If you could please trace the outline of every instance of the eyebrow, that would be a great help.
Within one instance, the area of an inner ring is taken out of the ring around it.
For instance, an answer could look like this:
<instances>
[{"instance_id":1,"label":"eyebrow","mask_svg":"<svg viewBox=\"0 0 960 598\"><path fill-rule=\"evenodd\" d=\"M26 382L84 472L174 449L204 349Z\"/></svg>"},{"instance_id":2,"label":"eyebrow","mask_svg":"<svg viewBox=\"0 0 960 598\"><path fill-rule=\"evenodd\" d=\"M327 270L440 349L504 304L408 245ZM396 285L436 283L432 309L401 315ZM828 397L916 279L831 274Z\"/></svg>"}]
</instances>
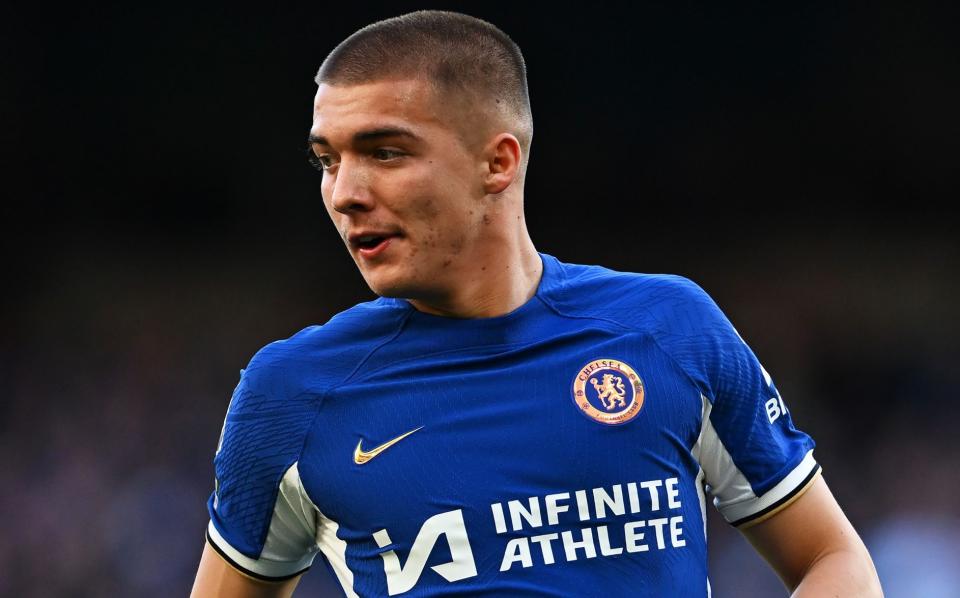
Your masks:
<instances>
[{"instance_id":1,"label":"eyebrow","mask_svg":"<svg viewBox=\"0 0 960 598\"><path fill-rule=\"evenodd\" d=\"M357 144L393 137L405 137L417 141L421 138L408 129L400 127L381 127L373 129L358 132L353 135L353 143ZM308 143L312 145L316 144L330 146L329 141L324 137L311 134L308 138Z\"/></svg>"}]
</instances>

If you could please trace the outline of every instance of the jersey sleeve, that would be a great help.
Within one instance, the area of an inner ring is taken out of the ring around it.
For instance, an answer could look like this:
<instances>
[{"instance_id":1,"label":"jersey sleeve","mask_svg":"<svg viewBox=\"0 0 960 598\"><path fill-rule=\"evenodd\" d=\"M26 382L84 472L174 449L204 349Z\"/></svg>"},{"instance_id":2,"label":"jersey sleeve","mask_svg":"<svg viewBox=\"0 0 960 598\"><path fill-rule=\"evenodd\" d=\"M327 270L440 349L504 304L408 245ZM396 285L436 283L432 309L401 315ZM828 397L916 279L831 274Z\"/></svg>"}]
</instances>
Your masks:
<instances>
[{"instance_id":1,"label":"jersey sleeve","mask_svg":"<svg viewBox=\"0 0 960 598\"><path fill-rule=\"evenodd\" d=\"M260 580L278 581L296 576L310 567L317 552L317 510L303 488L298 469L298 461L305 437L313 418L314 406L310 396L293 394L287 386L285 371L257 355L244 372L230 402L214 462L216 475L215 490L208 500L209 524L207 530L207 541L224 559L243 574Z\"/></svg>"},{"instance_id":2,"label":"jersey sleeve","mask_svg":"<svg viewBox=\"0 0 960 598\"><path fill-rule=\"evenodd\" d=\"M719 307L698 285L686 279L680 279L679 297L672 309L667 343L680 363L700 388L703 404L701 432L693 451L701 466L708 491L713 497L715 505L727 521L737 527L761 521L788 505L812 484L820 469L813 456L814 440L794 427L790 413L771 377Z\"/></svg>"}]
</instances>

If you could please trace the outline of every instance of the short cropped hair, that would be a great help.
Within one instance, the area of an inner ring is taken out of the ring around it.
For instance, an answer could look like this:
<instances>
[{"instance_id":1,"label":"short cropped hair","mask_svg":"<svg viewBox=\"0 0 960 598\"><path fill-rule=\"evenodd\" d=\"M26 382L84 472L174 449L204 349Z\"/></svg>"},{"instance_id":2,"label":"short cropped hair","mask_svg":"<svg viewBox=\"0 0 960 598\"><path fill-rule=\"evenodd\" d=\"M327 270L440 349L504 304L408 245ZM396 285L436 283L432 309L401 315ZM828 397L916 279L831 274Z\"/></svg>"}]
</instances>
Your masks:
<instances>
[{"instance_id":1,"label":"short cropped hair","mask_svg":"<svg viewBox=\"0 0 960 598\"><path fill-rule=\"evenodd\" d=\"M392 79L426 77L441 94L462 93L487 101L517 126L516 135L526 155L529 151L532 135L532 118L524 59L518 46L499 28L481 19L454 12L426 10L410 13L373 23L359 30L340 43L325 59L315 78L316 84L349 85Z\"/></svg>"}]
</instances>

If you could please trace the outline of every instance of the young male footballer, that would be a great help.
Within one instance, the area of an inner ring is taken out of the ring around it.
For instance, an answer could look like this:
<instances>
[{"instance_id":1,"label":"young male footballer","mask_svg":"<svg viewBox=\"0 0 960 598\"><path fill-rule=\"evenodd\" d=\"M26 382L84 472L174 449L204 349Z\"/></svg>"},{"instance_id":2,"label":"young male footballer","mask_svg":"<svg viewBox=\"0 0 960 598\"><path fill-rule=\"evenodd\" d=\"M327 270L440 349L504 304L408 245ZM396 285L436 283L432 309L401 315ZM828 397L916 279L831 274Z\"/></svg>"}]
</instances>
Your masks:
<instances>
[{"instance_id":1,"label":"young male footballer","mask_svg":"<svg viewBox=\"0 0 960 598\"><path fill-rule=\"evenodd\" d=\"M797 430L771 378L710 297L693 282L677 276L635 274L565 263L536 251L525 227L523 185L533 131L524 62L518 47L496 26L462 14L426 10L382 21L357 31L332 51L319 69L310 140L310 158L322 172L323 204L367 283L379 297L259 350L244 371L231 401L215 459L216 488L208 503L210 520L193 596L290 596L303 572L319 559L336 578L345 596L709 596L705 520L708 495L725 519L742 531L796 596L880 596L881 590L869 554L822 480L810 437Z\"/></svg>"}]
</instances>

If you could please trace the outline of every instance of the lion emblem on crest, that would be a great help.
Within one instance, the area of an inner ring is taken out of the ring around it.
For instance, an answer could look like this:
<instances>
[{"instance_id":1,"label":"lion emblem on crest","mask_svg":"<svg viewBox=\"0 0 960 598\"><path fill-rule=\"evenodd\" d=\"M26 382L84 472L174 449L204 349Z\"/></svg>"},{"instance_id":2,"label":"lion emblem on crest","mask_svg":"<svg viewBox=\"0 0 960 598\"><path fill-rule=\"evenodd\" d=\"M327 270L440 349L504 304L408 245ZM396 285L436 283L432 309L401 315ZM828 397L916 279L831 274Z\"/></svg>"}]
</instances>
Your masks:
<instances>
[{"instance_id":1,"label":"lion emblem on crest","mask_svg":"<svg viewBox=\"0 0 960 598\"><path fill-rule=\"evenodd\" d=\"M602 374L602 382L598 382L596 378L592 378L589 380L597 392L600 399L605 409L609 411L614 409L618 404L622 407L626 407L625 399L626 391L621 377L608 373Z\"/></svg>"},{"instance_id":2,"label":"lion emblem on crest","mask_svg":"<svg viewBox=\"0 0 960 598\"><path fill-rule=\"evenodd\" d=\"M631 421L639 414L645 402L644 384L641 378L629 364L619 359L603 358L592 360L581 367L574 376L571 391L574 404L586 417L596 422L607 425L621 425ZM588 390L591 384L594 391Z\"/></svg>"}]
</instances>

